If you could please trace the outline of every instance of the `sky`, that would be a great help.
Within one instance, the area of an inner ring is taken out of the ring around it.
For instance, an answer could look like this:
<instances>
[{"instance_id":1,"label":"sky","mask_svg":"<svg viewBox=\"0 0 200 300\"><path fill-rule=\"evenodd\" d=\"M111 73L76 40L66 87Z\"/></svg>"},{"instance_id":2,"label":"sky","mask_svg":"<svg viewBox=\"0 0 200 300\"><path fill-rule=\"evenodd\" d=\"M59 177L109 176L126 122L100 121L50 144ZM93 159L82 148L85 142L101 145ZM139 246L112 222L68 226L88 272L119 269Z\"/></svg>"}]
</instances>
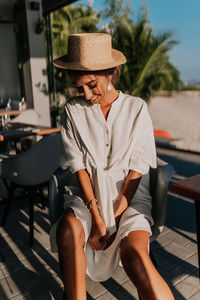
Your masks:
<instances>
[{"instance_id":1,"label":"sky","mask_svg":"<svg viewBox=\"0 0 200 300\"><path fill-rule=\"evenodd\" d=\"M131 11L133 19L136 21L139 8L143 3L148 9L148 16L150 24L153 28L155 33L169 30L173 32L175 38L179 43L169 52L170 60L177 68L180 72L181 78L183 81L200 80L200 0L130 0ZM104 5L104 0L93 0L93 8L100 10ZM88 5L89 0L80 0L76 3L80 3Z\"/></svg>"}]
</instances>

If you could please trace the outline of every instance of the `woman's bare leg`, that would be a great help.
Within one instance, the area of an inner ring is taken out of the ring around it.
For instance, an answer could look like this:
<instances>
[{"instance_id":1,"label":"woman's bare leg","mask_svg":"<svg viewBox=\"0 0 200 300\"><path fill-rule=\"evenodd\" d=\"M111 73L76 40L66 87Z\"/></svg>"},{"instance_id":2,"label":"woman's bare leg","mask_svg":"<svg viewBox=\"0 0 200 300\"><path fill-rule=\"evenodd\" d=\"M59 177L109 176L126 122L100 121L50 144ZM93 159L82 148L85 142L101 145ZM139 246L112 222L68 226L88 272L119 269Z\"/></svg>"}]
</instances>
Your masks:
<instances>
[{"instance_id":1,"label":"woman's bare leg","mask_svg":"<svg viewBox=\"0 0 200 300\"><path fill-rule=\"evenodd\" d=\"M125 271L133 283L136 287L140 295L143 300L175 300L167 284L164 280L160 275L154 266L149 256L148 252L148 248L149 232L140 230L130 232L127 237L122 240L120 247L121 260Z\"/></svg>"},{"instance_id":2,"label":"woman's bare leg","mask_svg":"<svg viewBox=\"0 0 200 300\"><path fill-rule=\"evenodd\" d=\"M86 300L86 259L84 249L85 237L83 228L81 223L75 216L72 209L69 208L63 216L60 221L57 228L57 242L59 258L60 267L64 286L67 297L67 299L74 300Z\"/></svg>"}]
</instances>

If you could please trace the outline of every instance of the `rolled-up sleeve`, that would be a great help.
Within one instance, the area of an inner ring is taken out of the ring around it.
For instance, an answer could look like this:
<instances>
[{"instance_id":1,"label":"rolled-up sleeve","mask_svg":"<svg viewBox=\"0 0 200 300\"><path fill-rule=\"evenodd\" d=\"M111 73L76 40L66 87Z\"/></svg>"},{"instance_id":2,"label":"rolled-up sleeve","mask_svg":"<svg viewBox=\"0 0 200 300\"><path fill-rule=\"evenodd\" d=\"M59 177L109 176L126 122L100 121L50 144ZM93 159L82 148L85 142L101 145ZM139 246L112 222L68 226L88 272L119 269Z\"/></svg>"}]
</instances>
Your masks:
<instances>
[{"instance_id":1,"label":"rolled-up sleeve","mask_svg":"<svg viewBox=\"0 0 200 300\"><path fill-rule=\"evenodd\" d=\"M81 142L75 128L66 108L65 121L62 128L61 133L61 151L60 164L61 168L65 169L69 167L72 173L74 173L80 170L81 169L85 169L84 156L81 148L82 148Z\"/></svg>"},{"instance_id":2,"label":"rolled-up sleeve","mask_svg":"<svg viewBox=\"0 0 200 300\"><path fill-rule=\"evenodd\" d=\"M137 172L143 175L147 174L149 172L149 168L152 167L152 168L156 168L157 164L156 163L156 152L154 134L152 123L148 110L148 108L145 102L144 102L139 113L137 117L136 124L134 130L136 132L134 136L135 141L134 142L134 148L130 158L129 165L129 169Z\"/></svg>"}]
</instances>

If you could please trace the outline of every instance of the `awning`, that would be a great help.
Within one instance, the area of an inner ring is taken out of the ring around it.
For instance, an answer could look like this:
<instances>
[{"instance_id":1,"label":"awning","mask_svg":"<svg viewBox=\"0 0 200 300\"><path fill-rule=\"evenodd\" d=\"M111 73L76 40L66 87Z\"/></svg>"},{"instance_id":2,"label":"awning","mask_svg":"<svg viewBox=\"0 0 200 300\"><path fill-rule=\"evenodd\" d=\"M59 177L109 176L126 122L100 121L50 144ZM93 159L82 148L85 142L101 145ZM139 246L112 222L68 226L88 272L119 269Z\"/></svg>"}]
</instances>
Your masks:
<instances>
[{"instance_id":1,"label":"awning","mask_svg":"<svg viewBox=\"0 0 200 300\"><path fill-rule=\"evenodd\" d=\"M78 0L42 0L43 8L43 15L49 14L49 13L54 11L60 8L70 4Z\"/></svg>"}]
</instances>

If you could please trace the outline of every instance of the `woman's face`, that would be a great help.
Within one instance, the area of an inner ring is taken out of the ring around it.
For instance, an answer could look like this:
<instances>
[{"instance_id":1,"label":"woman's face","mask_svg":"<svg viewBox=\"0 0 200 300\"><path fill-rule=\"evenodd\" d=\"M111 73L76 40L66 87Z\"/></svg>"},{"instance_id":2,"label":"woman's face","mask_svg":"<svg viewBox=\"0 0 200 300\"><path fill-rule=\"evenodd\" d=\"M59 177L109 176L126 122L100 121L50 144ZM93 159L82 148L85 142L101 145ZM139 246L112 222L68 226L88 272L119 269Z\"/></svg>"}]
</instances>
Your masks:
<instances>
[{"instance_id":1,"label":"woman's face","mask_svg":"<svg viewBox=\"0 0 200 300\"><path fill-rule=\"evenodd\" d=\"M107 90L107 87L111 82L112 75L96 74L73 74L72 79L73 83L77 91L80 96L84 97L84 99L93 103L103 104L107 102L109 95L111 92Z\"/></svg>"}]
</instances>

